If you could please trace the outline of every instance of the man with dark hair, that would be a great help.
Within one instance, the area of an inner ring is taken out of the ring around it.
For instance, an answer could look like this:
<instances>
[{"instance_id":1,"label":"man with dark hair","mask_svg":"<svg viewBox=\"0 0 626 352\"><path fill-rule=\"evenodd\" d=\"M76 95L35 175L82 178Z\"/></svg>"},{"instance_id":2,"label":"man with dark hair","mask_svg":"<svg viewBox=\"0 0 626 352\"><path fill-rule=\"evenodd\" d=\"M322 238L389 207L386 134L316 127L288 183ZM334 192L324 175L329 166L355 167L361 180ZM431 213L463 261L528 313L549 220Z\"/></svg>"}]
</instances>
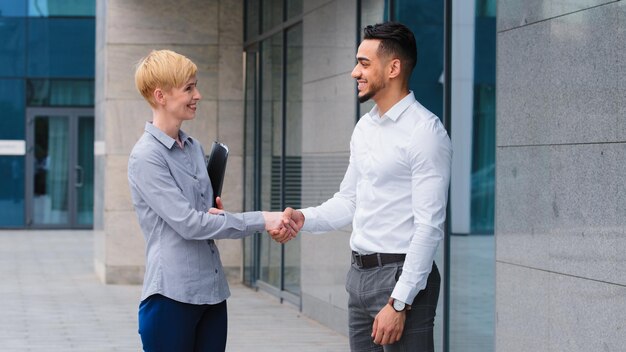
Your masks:
<instances>
[{"instance_id":1,"label":"man with dark hair","mask_svg":"<svg viewBox=\"0 0 626 352\"><path fill-rule=\"evenodd\" d=\"M292 212L292 218L302 230L319 233L341 228L352 222L353 228L350 243L352 251L352 265L348 274L346 288L349 294L349 328L350 346L353 351L433 351L433 328L441 278L434 262L435 253L443 235L452 153L450 140L439 118L418 103L409 88L409 80L416 61L416 46L414 36L408 28L398 23L382 23L364 28L364 38L356 54L357 63L352 73L358 84L358 97L361 102L373 99L377 105L360 119L355 128L350 143L350 162L339 191L322 205Z\"/></svg>"}]
</instances>

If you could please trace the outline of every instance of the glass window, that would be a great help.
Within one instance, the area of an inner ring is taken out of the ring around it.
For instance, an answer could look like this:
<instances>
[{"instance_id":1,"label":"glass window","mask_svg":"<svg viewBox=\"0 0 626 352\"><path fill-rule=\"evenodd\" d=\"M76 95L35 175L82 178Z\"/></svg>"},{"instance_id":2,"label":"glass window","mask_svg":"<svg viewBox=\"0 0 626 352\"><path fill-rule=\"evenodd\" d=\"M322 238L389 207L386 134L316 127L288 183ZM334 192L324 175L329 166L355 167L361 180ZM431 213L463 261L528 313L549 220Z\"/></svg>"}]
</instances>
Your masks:
<instances>
[{"instance_id":1,"label":"glass window","mask_svg":"<svg viewBox=\"0 0 626 352\"><path fill-rule=\"evenodd\" d=\"M282 149L283 124L282 119L282 49L283 34L281 32L261 42L261 134L261 187L261 209L273 211L282 211L282 160L283 156ZM281 281L281 263L282 249L281 245L272 240L270 236L264 235L261 239L261 268L260 279L274 286L280 287Z\"/></svg>"},{"instance_id":2,"label":"glass window","mask_svg":"<svg viewBox=\"0 0 626 352\"><path fill-rule=\"evenodd\" d=\"M24 156L0 156L0 179L3 180L0 184L0 227L23 227L24 225L24 169Z\"/></svg>"},{"instance_id":3,"label":"glass window","mask_svg":"<svg viewBox=\"0 0 626 352\"><path fill-rule=\"evenodd\" d=\"M24 1L16 0L0 0L0 17L22 17L26 16L26 4Z\"/></svg>"},{"instance_id":4,"label":"glass window","mask_svg":"<svg viewBox=\"0 0 626 352\"><path fill-rule=\"evenodd\" d=\"M443 32L444 28L443 17L443 1L430 1L398 0L394 3L393 19L406 25L412 30L415 36L417 47L417 62L410 83L410 87L418 101L437 116L443 119L443 87L441 80L443 69Z\"/></svg>"},{"instance_id":5,"label":"glass window","mask_svg":"<svg viewBox=\"0 0 626 352\"><path fill-rule=\"evenodd\" d=\"M259 34L259 14L260 0L247 0L245 10L245 20L246 28L245 39L249 40L255 37Z\"/></svg>"},{"instance_id":6,"label":"glass window","mask_svg":"<svg viewBox=\"0 0 626 352\"><path fill-rule=\"evenodd\" d=\"M303 9L302 4L302 0L287 0L287 19L289 19L293 17L301 14Z\"/></svg>"},{"instance_id":7,"label":"glass window","mask_svg":"<svg viewBox=\"0 0 626 352\"><path fill-rule=\"evenodd\" d=\"M25 112L25 89L24 80L12 79L0 79L0 109L1 113L0 124L0 139L19 140L25 138L25 124L24 120Z\"/></svg>"},{"instance_id":8,"label":"glass window","mask_svg":"<svg viewBox=\"0 0 626 352\"><path fill-rule=\"evenodd\" d=\"M255 206L257 183L258 178L255 166L256 154L259 150L256 146L256 135L257 131L256 124L257 108L256 110L257 94L257 61L258 53L256 45L247 49L245 56L245 124L244 131L245 135L244 170L246 170L244 177L244 211L251 211L259 209ZM255 242L257 241L256 236L248 236L244 238L244 284L253 285L257 277L255 271L257 269L256 260Z\"/></svg>"},{"instance_id":9,"label":"glass window","mask_svg":"<svg viewBox=\"0 0 626 352\"><path fill-rule=\"evenodd\" d=\"M94 152L93 148L94 142L94 119L91 115L78 118L78 138L77 163L76 167L77 175L77 180L75 184L76 190L77 223L81 225L93 225L94 189Z\"/></svg>"},{"instance_id":10,"label":"glass window","mask_svg":"<svg viewBox=\"0 0 626 352\"><path fill-rule=\"evenodd\" d=\"M53 17L84 16L95 17L95 0L28 0L28 16L35 17Z\"/></svg>"},{"instance_id":11,"label":"glass window","mask_svg":"<svg viewBox=\"0 0 626 352\"><path fill-rule=\"evenodd\" d=\"M28 32L28 44L27 73L29 77L36 77L85 78L94 77L95 47L95 19L39 18L29 19Z\"/></svg>"},{"instance_id":12,"label":"glass window","mask_svg":"<svg viewBox=\"0 0 626 352\"><path fill-rule=\"evenodd\" d=\"M262 0L262 33L273 28L283 22L283 0Z\"/></svg>"},{"instance_id":13,"label":"glass window","mask_svg":"<svg viewBox=\"0 0 626 352\"><path fill-rule=\"evenodd\" d=\"M285 156L284 189L285 205L296 209L301 208L302 174L302 67L302 25L300 24L287 31L286 50L286 85L285 90L286 94L285 115L286 120L285 147ZM300 294L300 236L299 236L285 244L284 273L284 289L295 294Z\"/></svg>"},{"instance_id":14,"label":"glass window","mask_svg":"<svg viewBox=\"0 0 626 352\"><path fill-rule=\"evenodd\" d=\"M31 79L27 81L27 106L40 107L48 106L52 107L57 106L87 107L94 106L95 85L93 80L57 80L35 79Z\"/></svg>"},{"instance_id":15,"label":"glass window","mask_svg":"<svg viewBox=\"0 0 626 352\"><path fill-rule=\"evenodd\" d=\"M0 49L0 77L23 77L25 73L26 43L26 20L23 18L12 18L0 17Z\"/></svg>"}]
</instances>

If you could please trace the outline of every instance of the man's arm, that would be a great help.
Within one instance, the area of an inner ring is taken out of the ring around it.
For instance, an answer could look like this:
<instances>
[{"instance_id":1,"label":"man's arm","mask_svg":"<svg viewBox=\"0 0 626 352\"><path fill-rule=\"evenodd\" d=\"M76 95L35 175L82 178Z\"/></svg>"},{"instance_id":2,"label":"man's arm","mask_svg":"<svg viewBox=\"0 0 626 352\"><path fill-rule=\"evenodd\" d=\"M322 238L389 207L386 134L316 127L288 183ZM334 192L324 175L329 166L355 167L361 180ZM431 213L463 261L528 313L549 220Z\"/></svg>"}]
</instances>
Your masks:
<instances>
[{"instance_id":1,"label":"man's arm","mask_svg":"<svg viewBox=\"0 0 626 352\"><path fill-rule=\"evenodd\" d=\"M405 260L402 273L391 295L390 303L394 300L398 300L406 304L410 305L419 291L425 288L439 242L442 240L449 183L452 151L449 139L443 131L438 134L432 133L423 133L413 139L421 142L411 151L412 193L412 209L415 228ZM372 337L375 343L383 345L394 343L402 337L406 315L406 310L398 312L388 303L377 315L373 324Z\"/></svg>"}]
</instances>

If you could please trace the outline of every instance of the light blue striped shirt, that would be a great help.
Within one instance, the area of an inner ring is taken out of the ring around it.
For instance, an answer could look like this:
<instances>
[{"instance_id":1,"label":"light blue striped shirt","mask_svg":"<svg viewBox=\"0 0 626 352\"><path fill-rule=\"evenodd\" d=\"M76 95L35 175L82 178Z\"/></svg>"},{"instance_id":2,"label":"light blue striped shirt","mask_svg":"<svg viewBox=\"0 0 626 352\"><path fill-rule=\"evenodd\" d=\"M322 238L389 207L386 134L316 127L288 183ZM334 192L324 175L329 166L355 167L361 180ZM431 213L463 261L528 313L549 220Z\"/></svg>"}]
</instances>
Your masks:
<instances>
[{"instance_id":1,"label":"light blue striped shirt","mask_svg":"<svg viewBox=\"0 0 626 352\"><path fill-rule=\"evenodd\" d=\"M228 298L230 293L217 248L212 239L236 239L264 230L264 220L261 212L213 215L208 213L213 195L211 185L206 168L206 160L201 144L183 132L179 133L183 148L178 145L175 140L148 122L144 133L132 150L128 166L128 176L133 203L146 243L146 266L141 301L153 294L160 294L177 301L192 304L216 304Z\"/></svg>"}]
</instances>

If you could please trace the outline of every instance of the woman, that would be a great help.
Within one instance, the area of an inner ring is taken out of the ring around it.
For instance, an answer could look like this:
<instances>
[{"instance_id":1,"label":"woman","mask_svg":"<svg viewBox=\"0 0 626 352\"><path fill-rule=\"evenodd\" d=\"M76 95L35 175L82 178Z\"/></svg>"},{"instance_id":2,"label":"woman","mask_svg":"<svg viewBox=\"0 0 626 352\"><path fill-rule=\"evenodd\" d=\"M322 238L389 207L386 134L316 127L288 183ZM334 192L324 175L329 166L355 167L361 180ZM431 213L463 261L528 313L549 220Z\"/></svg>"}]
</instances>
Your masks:
<instances>
[{"instance_id":1,"label":"woman","mask_svg":"<svg viewBox=\"0 0 626 352\"><path fill-rule=\"evenodd\" d=\"M146 268L139 312L139 331L145 351L225 351L227 327L226 299L230 293L214 239L241 238L259 231L281 229L284 238L296 235L285 216L284 225L282 213L250 212L237 214L209 212L213 194L206 168L204 151L199 142L182 131L181 126L184 121L194 119L201 95L197 88L197 66L184 56L169 50L153 51L138 63L135 74L136 87L152 108L152 121L146 123L144 133L134 147L129 158L128 175L133 202L146 243ZM217 203L221 209L221 201L217 198Z\"/></svg>"}]
</instances>

